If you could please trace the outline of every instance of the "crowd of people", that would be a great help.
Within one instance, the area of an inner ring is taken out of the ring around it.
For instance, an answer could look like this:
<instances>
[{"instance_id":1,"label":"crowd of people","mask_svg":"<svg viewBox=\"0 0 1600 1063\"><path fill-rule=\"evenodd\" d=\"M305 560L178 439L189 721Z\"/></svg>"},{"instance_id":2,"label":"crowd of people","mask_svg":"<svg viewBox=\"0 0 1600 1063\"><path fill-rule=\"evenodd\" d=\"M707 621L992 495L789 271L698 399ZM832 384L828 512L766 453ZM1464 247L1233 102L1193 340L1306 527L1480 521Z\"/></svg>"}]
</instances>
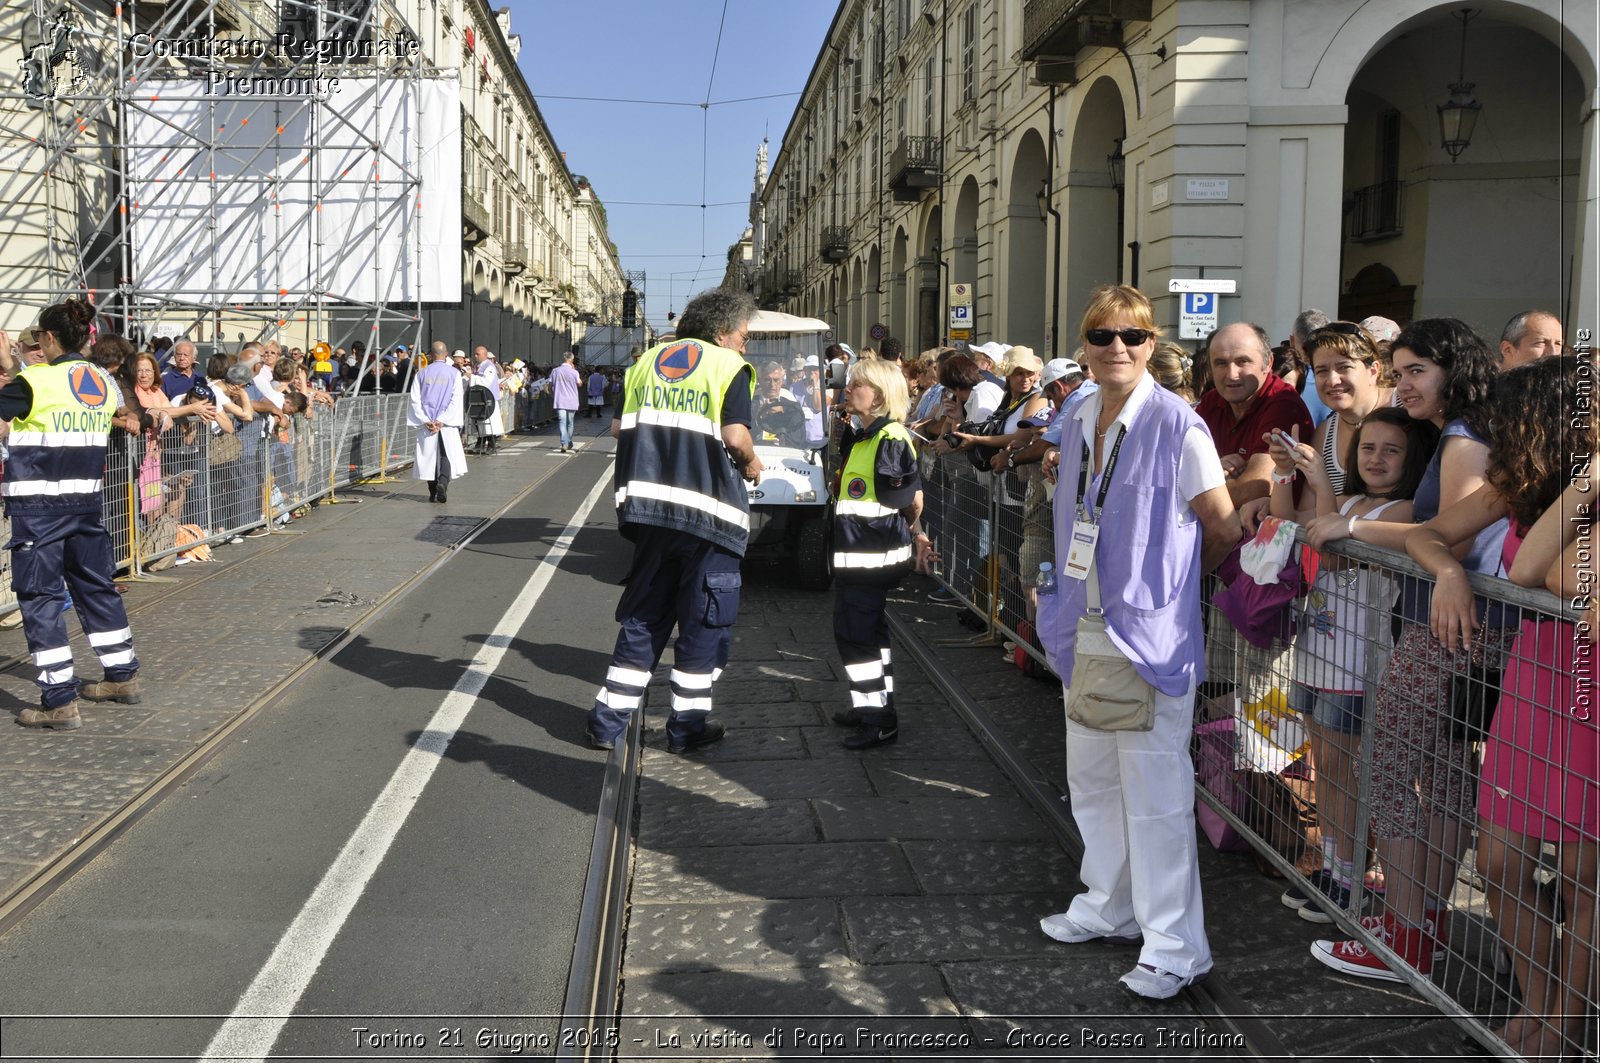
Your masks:
<instances>
[{"instance_id":1,"label":"crowd of people","mask_svg":"<svg viewBox=\"0 0 1600 1063\"><path fill-rule=\"evenodd\" d=\"M909 389L905 427L920 452L926 523L942 554L944 583L933 596L992 611L1011 632L1032 633L1066 688L1068 776L1074 814L1085 841L1084 892L1041 925L1057 941L1142 940L1140 963L1122 982L1141 996L1169 997L1210 969L1195 850L1192 738L1196 722L1281 696L1277 723L1303 726L1302 767L1312 774L1322 853L1305 889L1287 889L1282 902L1313 923L1351 918L1424 976L1449 944L1449 893L1469 847L1517 980L1520 1006L1499 1033L1513 1048L1536 1055L1575 1051L1594 1000L1600 824L1600 731L1589 716L1594 694L1593 531L1593 352L1566 348L1560 319L1541 309L1515 315L1493 346L1457 319L1335 321L1308 309L1280 345L1251 323L1222 326L1193 353L1161 339L1148 300L1130 287L1108 287L1091 296L1074 358L1043 361L1027 348L985 343L894 357ZM1582 623L1521 611L1470 586L1468 573L1548 590L1587 613ZM1329 939L1312 947L1315 959L1344 974L1390 981L1402 976L1362 941ZM1326 552L1347 540L1412 559L1432 580ZM1287 563L1284 595L1253 593L1263 557ZM1470 680L1493 687L1475 731L1459 720ZM829 350L855 377L883 354L838 347ZM1358 778L1370 773L1370 817L1358 822ZM962 508L961 484L978 484L985 507Z\"/></svg>"}]
</instances>

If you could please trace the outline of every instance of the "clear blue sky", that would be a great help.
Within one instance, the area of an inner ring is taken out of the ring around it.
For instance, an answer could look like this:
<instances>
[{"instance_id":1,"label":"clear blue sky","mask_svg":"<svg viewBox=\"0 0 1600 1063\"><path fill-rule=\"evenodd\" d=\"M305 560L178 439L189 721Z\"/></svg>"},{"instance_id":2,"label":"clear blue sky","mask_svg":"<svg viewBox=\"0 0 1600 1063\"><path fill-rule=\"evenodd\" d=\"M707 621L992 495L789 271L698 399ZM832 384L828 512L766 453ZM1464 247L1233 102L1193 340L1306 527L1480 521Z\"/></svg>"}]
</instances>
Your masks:
<instances>
[{"instance_id":1,"label":"clear blue sky","mask_svg":"<svg viewBox=\"0 0 1600 1063\"><path fill-rule=\"evenodd\" d=\"M669 308L680 312L690 295L721 282L728 249L746 226L756 149L765 134L773 158L837 6L827 0L575 0L509 0L512 33L522 36L521 69L572 172L587 176L607 209L610 236L618 246L624 269L647 272L647 318L662 328ZM689 103L688 107L561 99L565 96Z\"/></svg>"}]
</instances>

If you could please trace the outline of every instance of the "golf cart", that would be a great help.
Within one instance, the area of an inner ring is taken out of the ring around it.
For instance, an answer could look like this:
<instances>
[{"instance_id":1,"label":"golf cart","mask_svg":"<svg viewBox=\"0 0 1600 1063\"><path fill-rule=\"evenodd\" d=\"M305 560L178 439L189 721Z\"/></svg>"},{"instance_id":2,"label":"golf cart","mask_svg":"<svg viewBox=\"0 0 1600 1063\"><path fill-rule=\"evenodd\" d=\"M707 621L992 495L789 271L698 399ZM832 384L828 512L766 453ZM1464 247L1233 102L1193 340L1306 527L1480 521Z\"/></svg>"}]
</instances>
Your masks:
<instances>
[{"instance_id":1,"label":"golf cart","mask_svg":"<svg viewBox=\"0 0 1600 1063\"><path fill-rule=\"evenodd\" d=\"M750 323L744 354L756 371L756 396L752 432L756 451L765 467L760 484L749 486L752 551L779 553L790 559L796 584L805 589L826 590L832 581L830 501L823 457L828 440L828 398L824 350L831 340L831 327L822 321L762 309ZM804 385L797 398L794 388L797 374L789 368L797 357L805 360ZM765 379L774 362L783 369L786 379L780 390L775 379Z\"/></svg>"}]
</instances>

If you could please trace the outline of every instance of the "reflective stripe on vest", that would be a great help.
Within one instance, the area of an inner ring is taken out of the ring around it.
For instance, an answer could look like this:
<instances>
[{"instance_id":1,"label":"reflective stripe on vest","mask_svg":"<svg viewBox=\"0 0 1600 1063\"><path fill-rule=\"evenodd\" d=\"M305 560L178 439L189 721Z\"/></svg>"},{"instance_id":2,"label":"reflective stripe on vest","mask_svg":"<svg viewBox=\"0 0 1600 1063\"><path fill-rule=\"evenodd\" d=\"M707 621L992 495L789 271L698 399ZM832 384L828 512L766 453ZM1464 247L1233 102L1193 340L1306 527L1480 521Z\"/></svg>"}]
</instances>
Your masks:
<instances>
[{"instance_id":1,"label":"reflective stripe on vest","mask_svg":"<svg viewBox=\"0 0 1600 1063\"><path fill-rule=\"evenodd\" d=\"M29 412L13 421L6 475L0 483L0 495L14 511L99 512L108 436L112 425L114 388L105 372L80 357L69 357L52 364L43 363L24 367L17 375L27 380L33 399Z\"/></svg>"},{"instance_id":2,"label":"reflective stripe on vest","mask_svg":"<svg viewBox=\"0 0 1600 1063\"><path fill-rule=\"evenodd\" d=\"M704 341L687 339L662 344L644 353L627 371L620 414L615 497L621 525L651 525L681 530L742 555L749 537L748 491L724 450L722 438L722 404L726 391L749 366L738 353ZM753 395L753 373L748 380Z\"/></svg>"},{"instance_id":3,"label":"reflective stripe on vest","mask_svg":"<svg viewBox=\"0 0 1600 1063\"><path fill-rule=\"evenodd\" d=\"M857 441L850 450L841 473L841 496L835 503L834 568L841 570L889 570L909 564L913 557L909 529L897 510L878 501L876 493L877 450L886 438L904 442L915 457L915 446L911 434L902 424L885 422L870 438Z\"/></svg>"},{"instance_id":4,"label":"reflective stripe on vest","mask_svg":"<svg viewBox=\"0 0 1600 1063\"><path fill-rule=\"evenodd\" d=\"M838 551L834 552L834 564L836 568L859 569L888 568L908 562L912 559L912 546L909 544L886 552L873 553L852 551L848 552Z\"/></svg>"}]
</instances>

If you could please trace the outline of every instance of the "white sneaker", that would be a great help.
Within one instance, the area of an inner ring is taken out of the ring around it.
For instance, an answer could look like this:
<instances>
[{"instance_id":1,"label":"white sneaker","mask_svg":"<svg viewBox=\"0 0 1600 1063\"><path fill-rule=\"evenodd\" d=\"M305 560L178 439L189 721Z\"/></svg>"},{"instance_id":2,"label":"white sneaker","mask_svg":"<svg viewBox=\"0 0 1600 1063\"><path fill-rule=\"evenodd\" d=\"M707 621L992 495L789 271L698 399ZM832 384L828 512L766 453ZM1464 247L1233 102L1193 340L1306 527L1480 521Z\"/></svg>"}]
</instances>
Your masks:
<instances>
[{"instance_id":1,"label":"white sneaker","mask_svg":"<svg viewBox=\"0 0 1600 1063\"><path fill-rule=\"evenodd\" d=\"M1118 982L1129 991L1143 998L1155 1000L1165 1000L1173 998L1184 988L1205 978L1210 971L1188 976L1183 976L1159 970L1140 964L1121 977Z\"/></svg>"},{"instance_id":2,"label":"white sneaker","mask_svg":"<svg viewBox=\"0 0 1600 1063\"><path fill-rule=\"evenodd\" d=\"M1104 934L1085 927L1071 919L1066 913L1059 913L1042 918L1040 922L1041 930L1048 936L1057 941L1074 944L1095 941L1103 941L1107 943L1123 945L1136 944L1142 942L1142 935L1126 935Z\"/></svg>"}]
</instances>

